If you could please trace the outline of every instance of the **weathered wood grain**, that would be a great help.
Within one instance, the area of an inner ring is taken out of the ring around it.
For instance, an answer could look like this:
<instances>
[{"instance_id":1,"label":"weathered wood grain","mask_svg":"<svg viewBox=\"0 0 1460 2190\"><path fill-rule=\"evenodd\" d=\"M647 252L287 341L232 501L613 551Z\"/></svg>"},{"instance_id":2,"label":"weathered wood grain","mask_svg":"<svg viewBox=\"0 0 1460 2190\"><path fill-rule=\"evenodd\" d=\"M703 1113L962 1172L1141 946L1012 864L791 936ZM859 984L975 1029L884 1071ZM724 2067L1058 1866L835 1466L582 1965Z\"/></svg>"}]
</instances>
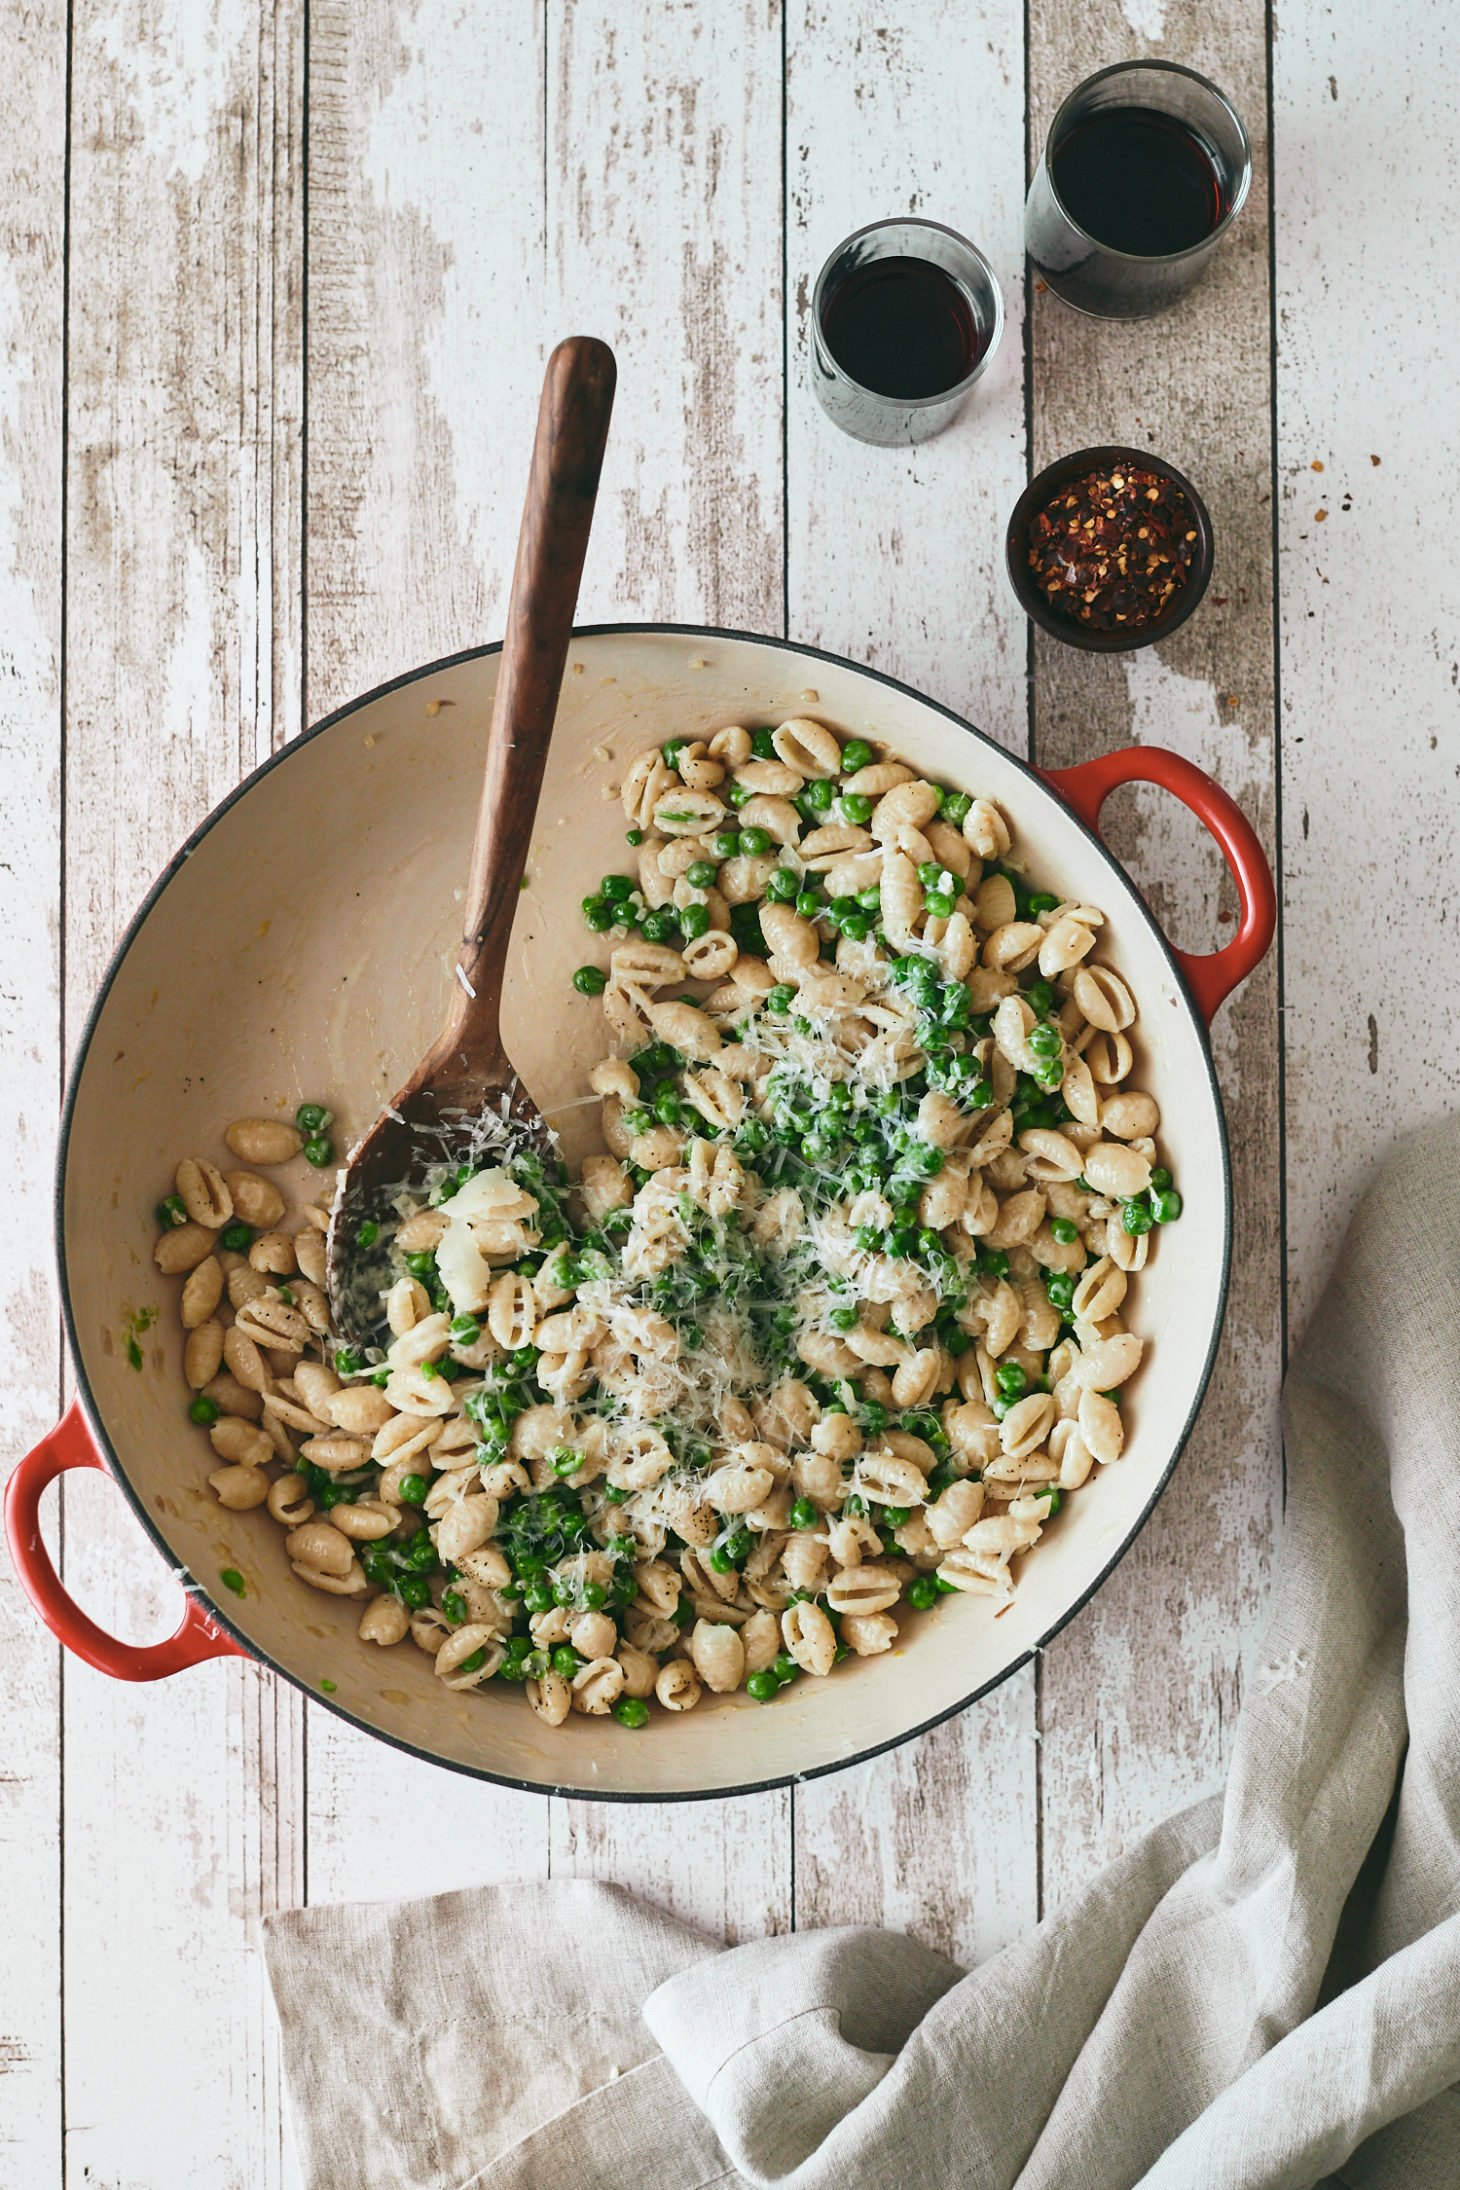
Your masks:
<instances>
[{"instance_id":1,"label":"weathered wood grain","mask_svg":"<svg viewBox=\"0 0 1460 2190\"><path fill-rule=\"evenodd\" d=\"M625 9L611 0L554 1L548 11L547 235L561 325L602 335L618 354L618 394L582 596L581 621L633 617L779 630L782 606L780 29L777 10L756 0L730 0L718 8ZM553 1802L550 1857L553 1873L613 1877L690 1922L739 1938L790 1927L790 1801L781 1794L743 1802L691 1804L673 1810Z\"/></svg>"},{"instance_id":2,"label":"weathered wood grain","mask_svg":"<svg viewBox=\"0 0 1460 2190\"><path fill-rule=\"evenodd\" d=\"M639 617L780 630L782 607L781 37L776 0L724 0L715 8L681 4L633 10L605 0L552 0L548 13L547 239L559 333L580 329L608 339L619 358L618 394L582 597L581 621Z\"/></svg>"},{"instance_id":3,"label":"weathered wood grain","mask_svg":"<svg viewBox=\"0 0 1460 2190\"><path fill-rule=\"evenodd\" d=\"M116 936L155 871L202 813L299 721L297 660L302 58L296 9L228 0L209 10L158 0L147 5L74 8L67 578L66 1033L72 1042ZM153 1689L122 1688L72 1663L66 1670L64 1829L67 2162L76 2175L114 2182L280 2183L285 2172L273 2037L266 2021L252 1922L261 1909L302 1895L300 1703L251 1667L207 1665ZM65 1578L109 1626L126 1635L176 1622L176 1587L104 1483L71 1480L66 1493ZM208 2063L206 2074L178 2076L177 2062Z\"/></svg>"},{"instance_id":4,"label":"weathered wood grain","mask_svg":"<svg viewBox=\"0 0 1460 2190\"><path fill-rule=\"evenodd\" d=\"M0 783L4 784L6 840L0 861L0 1130L10 1152L12 1275L0 1298L0 1356L8 1364L0 1406L0 1476L51 1427L61 1395L59 1325L50 1265L50 1183L59 1074L61 659L66 10L15 2L0 8L7 69L0 133ZM0 1682L5 1730L0 1775L0 1874L6 1879L9 1919L0 1965L0 2178L19 2184L52 2180L61 2155L60 1767L56 1731L60 1692L59 1651L33 1617L6 1565L0 1565Z\"/></svg>"},{"instance_id":5,"label":"weathered wood grain","mask_svg":"<svg viewBox=\"0 0 1460 2190\"><path fill-rule=\"evenodd\" d=\"M543 200L543 25L541 0L493 10L489 37L478 14L446 0L427 0L407 11L379 0L320 0L310 10L308 713L313 719L392 674L500 635L544 359L555 335L549 312Z\"/></svg>"},{"instance_id":6,"label":"weathered wood grain","mask_svg":"<svg viewBox=\"0 0 1460 2190\"><path fill-rule=\"evenodd\" d=\"M307 694L312 718L400 671L501 634L545 352L542 186L543 26L538 6L496 11L489 39L476 16L444 0L428 0L407 14L381 0L358 6L327 0L311 8L308 387ZM546 1874L547 1803L472 1782L371 1742L328 1713L310 1714L308 1813L309 1897L324 1900L442 1890L471 1880ZM390 1882L408 1849L410 1885Z\"/></svg>"},{"instance_id":7,"label":"weathered wood grain","mask_svg":"<svg viewBox=\"0 0 1460 2190\"><path fill-rule=\"evenodd\" d=\"M1021 751L1026 739L1024 620L1005 585L993 547L1026 476L1022 379L1023 13L1008 0L937 4L891 17L868 1L792 0L787 33L788 631L911 681ZM1037 1770L1032 1669L1001 1693L914 1745L848 1775L819 1780L795 1791L797 1923L889 1922L960 1958L976 1961L1032 1922L1037 1912ZM808 377L809 296L820 265L842 237L868 222L913 212L964 232L984 251L1001 282L1008 319L1003 348L952 429L911 451L870 447L844 436L818 409Z\"/></svg>"},{"instance_id":8,"label":"weathered wood grain","mask_svg":"<svg viewBox=\"0 0 1460 2190\"><path fill-rule=\"evenodd\" d=\"M1046 293L1036 296L1033 323L1033 465L1102 441L1152 447L1187 472L1209 503L1218 558L1207 602L1167 645L1126 657L1090 657L1038 636L1033 700L1037 759L1056 767L1135 739L1173 746L1211 771L1244 806L1269 848L1275 837L1264 13L1253 0L1117 14L1064 0L1041 0L1030 16L1031 161L1062 97L1090 70L1140 52L1189 63L1233 97L1255 141L1253 195L1202 286L1161 319L1123 325L1084 319ZM1233 1145L1236 1236L1225 1343L1197 1430L1157 1512L1115 1576L1045 1655L1041 1681L1047 1897L1057 1899L1156 1819L1221 1782L1241 1689L1241 1659L1262 1600L1280 1480L1274 1414L1280 1364L1277 982L1272 956L1216 1021L1214 1046ZM1230 913L1216 856L1163 795L1126 793L1110 810L1110 836L1162 919L1186 947L1215 947ZM1217 1183L1182 1180L1189 1196ZM1161 1250L1180 1253L1179 1232Z\"/></svg>"},{"instance_id":9,"label":"weathered wood grain","mask_svg":"<svg viewBox=\"0 0 1460 2190\"><path fill-rule=\"evenodd\" d=\"M1455 397L1456 286L1449 243L1460 217L1460 158L1455 141L1453 16L1434 0L1411 0L1379 16L1363 11L1280 10L1274 52L1276 162L1283 797L1287 877L1287 1131L1290 1303L1295 1337L1310 1319L1358 1190L1394 1134L1454 1109L1460 1082L1454 1004L1460 865L1456 786L1460 762L1460 583L1452 542L1460 428Z\"/></svg>"}]
</instances>

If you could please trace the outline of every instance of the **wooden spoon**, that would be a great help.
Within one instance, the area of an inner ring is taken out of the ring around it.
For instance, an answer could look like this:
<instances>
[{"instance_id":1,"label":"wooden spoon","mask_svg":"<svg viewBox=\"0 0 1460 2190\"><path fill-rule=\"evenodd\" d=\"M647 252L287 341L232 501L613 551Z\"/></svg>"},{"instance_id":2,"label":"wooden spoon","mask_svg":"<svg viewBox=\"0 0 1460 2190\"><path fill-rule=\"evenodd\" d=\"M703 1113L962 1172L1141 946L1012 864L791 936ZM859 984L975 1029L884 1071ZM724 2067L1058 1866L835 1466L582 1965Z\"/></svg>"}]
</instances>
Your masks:
<instances>
[{"instance_id":1,"label":"wooden spoon","mask_svg":"<svg viewBox=\"0 0 1460 2190\"><path fill-rule=\"evenodd\" d=\"M381 1323L382 1257L361 1249L357 1237L362 1222L389 1223L400 1186L453 1155L488 1108L510 1121L513 1142L549 1146L549 1134L502 1046L499 1019L505 965L558 702L617 380L613 354L603 342L579 335L559 343L547 363L488 742L486 767L466 894L464 936L445 1026L438 1040L353 1152L336 1197L328 1241L328 1288L337 1331L359 1343Z\"/></svg>"}]
</instances>

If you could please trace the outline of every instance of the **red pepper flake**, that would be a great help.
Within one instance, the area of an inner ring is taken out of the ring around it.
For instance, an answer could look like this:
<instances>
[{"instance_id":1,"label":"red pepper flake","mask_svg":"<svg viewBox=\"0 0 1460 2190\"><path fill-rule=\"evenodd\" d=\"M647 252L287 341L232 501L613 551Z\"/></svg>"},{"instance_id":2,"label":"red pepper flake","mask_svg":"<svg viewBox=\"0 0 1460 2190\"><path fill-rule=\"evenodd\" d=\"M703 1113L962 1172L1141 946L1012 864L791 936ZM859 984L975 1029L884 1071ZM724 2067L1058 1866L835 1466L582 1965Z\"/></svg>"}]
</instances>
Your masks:
<instances>
[{"instance_id":1,"label":"red pepper flake","mask_svg":"<svg viewBox=\"0 0 1460 2190\"><path fill-rule=\"evenodd\" d=\"M1053 608L1088 628L1100 630L1139 628L1157 619L1189 574L1197 539L1185 495L1170 480L1137 464L1093 472L1066 485L1030 522L1028 559L1030 571Z\"/></svg>"}]
</instances>

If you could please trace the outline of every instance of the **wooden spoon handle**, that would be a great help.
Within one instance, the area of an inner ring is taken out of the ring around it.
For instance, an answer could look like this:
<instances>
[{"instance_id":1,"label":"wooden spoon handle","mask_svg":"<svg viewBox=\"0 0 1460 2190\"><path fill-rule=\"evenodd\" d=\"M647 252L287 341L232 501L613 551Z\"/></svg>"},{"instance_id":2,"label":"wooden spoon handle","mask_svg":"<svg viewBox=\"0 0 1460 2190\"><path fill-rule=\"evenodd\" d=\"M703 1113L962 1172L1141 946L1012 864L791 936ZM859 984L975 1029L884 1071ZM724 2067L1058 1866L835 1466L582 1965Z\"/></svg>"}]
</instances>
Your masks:
<instances>
[{"instance_id":1,"label":"wooden spoon handle","mask_svg":"<svg viewBox=\"0 0 1460 2190\"><path fill-rule=\"evenodd\" d=\"M464 938L444 1045L487 1072L503 1066L498 1017L505 967L565 665L614 396L616 367L612 351L601 341L579 335L560 342L548 359L513 579L465 907Z\"/></svg>"}]
</instances>

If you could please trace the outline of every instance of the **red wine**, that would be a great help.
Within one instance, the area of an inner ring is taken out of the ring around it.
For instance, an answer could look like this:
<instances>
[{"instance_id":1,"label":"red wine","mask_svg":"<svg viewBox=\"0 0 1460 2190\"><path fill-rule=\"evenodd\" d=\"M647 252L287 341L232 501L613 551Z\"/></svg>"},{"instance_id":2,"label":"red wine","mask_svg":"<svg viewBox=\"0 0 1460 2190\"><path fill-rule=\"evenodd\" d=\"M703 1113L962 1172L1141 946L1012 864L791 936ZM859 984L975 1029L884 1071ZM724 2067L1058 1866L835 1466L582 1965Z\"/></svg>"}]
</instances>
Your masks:
<instances>
[{"instance_id":1,"label":"red wine","mask_svg":"<svg viewBox=\"0 0 1460 2190\"><path fill-rule=\"evenodd\" d=\"M1054 151L1051 172L1055 191L1070 216L1094 241L1131 256L1162 256L1190 249L1211 234L1227 210L1225 187L1211 152L1193 131L1170 115L1141 106L1116 106L1100 109L1071 129Z\"/></svg>"},{"instance_id":2,"label":"red wine","mask_svg":"<svg viewBox=\"0 0 1460 2190\"><path fill-rule=\"evenodd\" d=\"M982 345L969 300L958 283L938 266L917 257L888 257L858 268L822 302L822 333L837 364L856 384L886 398L905 400L941 395L963 381L977 365Z\"/></svg>"}]
</instances>

